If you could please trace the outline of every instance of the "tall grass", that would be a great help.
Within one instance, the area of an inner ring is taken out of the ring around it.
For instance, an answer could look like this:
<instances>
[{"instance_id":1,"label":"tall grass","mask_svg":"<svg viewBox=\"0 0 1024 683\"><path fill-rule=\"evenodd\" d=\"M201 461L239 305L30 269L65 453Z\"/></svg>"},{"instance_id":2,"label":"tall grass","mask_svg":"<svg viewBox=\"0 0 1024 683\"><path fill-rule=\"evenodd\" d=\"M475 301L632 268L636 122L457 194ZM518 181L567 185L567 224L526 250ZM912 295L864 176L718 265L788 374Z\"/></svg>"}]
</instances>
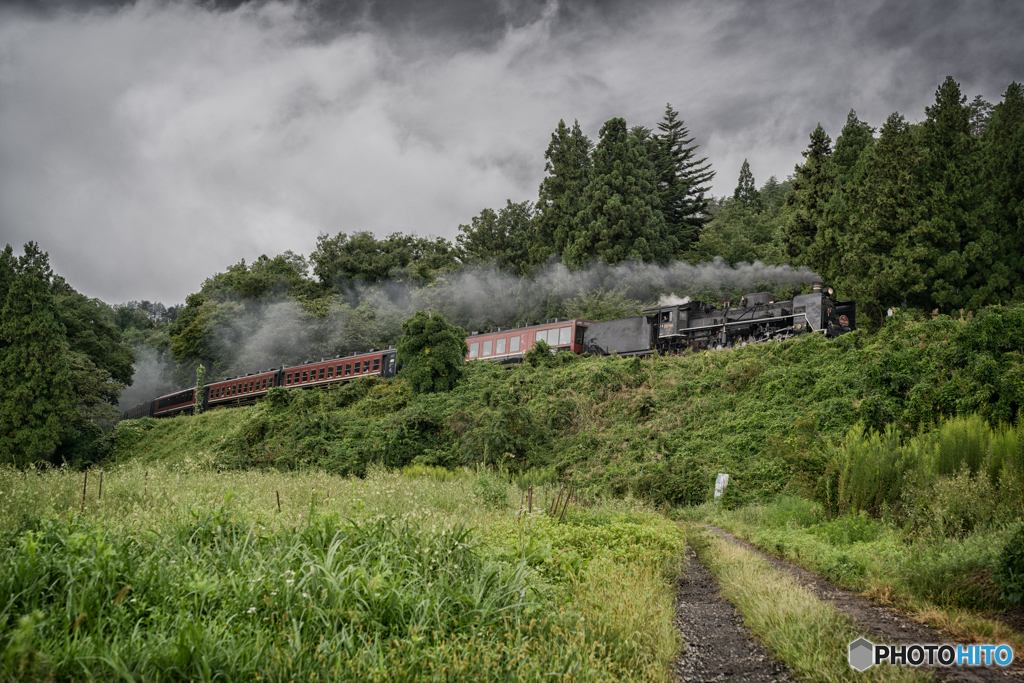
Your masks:
<instances>
[{"instance_id":1,"label":"tall grass","mask_svg":"<svg viewBox=\"0 0 1024 683\"><path fill-rule=\"evenodd\" d=\"M531 514L492 504L473 492L481 474L420 468L403 475L373 469L365 480L344 479L324 473L235 472L222 474L193 459L180 459L169 466L123 464L104 471L103 498L97 499L99 470L90 470L84 515L81 511L83 473L58 470L39 472L0 471L0 680L127 680L544 680L567 675L578 680L662 680L679 645L672 624L672 602L683 540L679 528L633 502L616 502L584 510L571 507L561 520L548 518L541 505ZM515 488L505 482L508 501ZM502 485L491 476L488 487Z\"/></svg>"},{"instance_id":2,"label":"tall grass","mask_svg":"<svg viewBox=\"0 0 1024 683\"><path fill-rule=\"evenodd\" d=\"M1005 425L991 426L977 414L943 419L936 428L904 440L892 425L880 434L857 424L848 434L841 450L841 473L839 485L839 510L857 513L864 511L880 516L888 512L899 512L903 518L920 525L923 514L931 515L942 533L962 533L981 523L1014 518L1022 513L1020 493L1024 474L1024 420L1015 427Z\"/></svg>"}]
</instances>

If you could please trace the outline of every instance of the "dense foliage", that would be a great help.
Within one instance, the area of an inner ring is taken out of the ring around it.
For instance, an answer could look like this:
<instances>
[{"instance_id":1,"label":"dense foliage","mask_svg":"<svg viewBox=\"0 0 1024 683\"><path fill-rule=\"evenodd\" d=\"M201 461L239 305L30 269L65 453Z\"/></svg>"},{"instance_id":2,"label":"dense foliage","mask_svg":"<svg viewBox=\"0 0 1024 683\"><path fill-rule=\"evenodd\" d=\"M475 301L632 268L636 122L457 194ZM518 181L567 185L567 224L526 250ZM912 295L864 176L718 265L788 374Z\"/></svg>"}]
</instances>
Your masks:
<instances>
[{"instance_id":1,"label":"dense foliage","mask_svg":"<svg viewBox=\"0 0 1024 683\"><path fill-rule=\"evenodd\" d=\"M402 325L403 335L398 347L398 363L404 367L401 373L415 393L425 393L447 391L453 388L462 377L468 352L465 330L447 323L442 315L419 311Z\"/></svg>"},{"instance_id":2,"label":"dense foliage","mask_svg":"<svg viewBox=\"0 0 1024 683\"><path fill-rule=\"evenodd\" d=\"M988 117L984 101L968 105L956 82L949 77L937 88L935 101L920 124L911 124L896 112L883 123L876 140L872 128L852 114L832 150L830 140L820 126L812 133L804 164L797 167L793 194L787 203L791 213L781 232L789 256L797 263L806 263L857 303L877 324L888 307L899 305L942 310L971 309L1020 297L1024 292L1019 259L1024 250L1024 215L1020 210L1024 190L1024 90L1013 82Z\"/></svg>"},{"instance_id":3,"label":"dense foliage","mask_svg":"<svg viewBox=\"0 0 1024 683\"><path fill-rule=\"evenodd\" d=\"M30 242L19 257L8 244L0 256L0 372L6 380L0 384L0 460L21 465L44 459L91 459L96 456L94 445L100 431L94 421L118 415L116 407L121 390L132 383L134 355L114 323L115 311L101 302L85 297L52 272L47 254Z\"/></svg>"}]
</instances>

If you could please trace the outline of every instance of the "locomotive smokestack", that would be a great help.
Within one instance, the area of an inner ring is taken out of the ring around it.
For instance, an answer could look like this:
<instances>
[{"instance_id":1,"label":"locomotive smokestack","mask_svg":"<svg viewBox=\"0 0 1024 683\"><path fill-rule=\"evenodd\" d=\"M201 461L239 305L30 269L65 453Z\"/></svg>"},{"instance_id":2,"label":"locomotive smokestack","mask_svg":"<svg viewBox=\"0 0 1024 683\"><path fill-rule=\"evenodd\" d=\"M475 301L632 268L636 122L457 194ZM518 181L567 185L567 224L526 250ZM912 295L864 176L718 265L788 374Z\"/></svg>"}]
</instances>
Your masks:
<instances>
[{"instance_id":1,"label":"locomotive smokestack","mask_svg":"<svg viewBox=\"0 0 1024 683\"><path fill-rule=\"evenodd\" d=\"M812 282L812 293L821 293L824 287L823 282L819 281Z\"/></svg>"}]
</instances>

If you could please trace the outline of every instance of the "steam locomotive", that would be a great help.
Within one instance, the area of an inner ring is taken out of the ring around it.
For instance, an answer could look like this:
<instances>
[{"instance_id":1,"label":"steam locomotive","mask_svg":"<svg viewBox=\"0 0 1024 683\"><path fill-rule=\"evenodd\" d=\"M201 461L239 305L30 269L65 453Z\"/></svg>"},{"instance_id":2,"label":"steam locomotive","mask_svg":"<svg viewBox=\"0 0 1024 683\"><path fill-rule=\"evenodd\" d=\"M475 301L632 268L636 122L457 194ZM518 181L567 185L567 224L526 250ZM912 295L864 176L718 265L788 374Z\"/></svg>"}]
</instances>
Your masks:
<instances>
[{"instance_id":1,"label":"steam locomotive","mask_svg":"<svg viewBox=\"0 0 1024 683\"><path fill-rule=\"evenodd\" d=\"M799 295L790 300L776 301L771 293L747 293L734 309L725 301L721 307L695 300L663 301L661 305L642 311L643 315L604 322L552 319L540 324L530 323L514 328L497 328L486 333L472 332L467 339L467 361L517 362L541 340L554 350L582 354L634 356L713 350L786 339L799 334L819 333L832 338L856 329L855 302L835 302L833 289L814 282L811 294ZM393 348L376 350L253 373L212 383L203 388L202 407L233 406L255 403L275 386L290 388L334 385L365 376L395 377L398 351ZM124 419L170 416L192 411L196 403L195 388L161 396L122 413Z\"/></svg>"}]
</instances>

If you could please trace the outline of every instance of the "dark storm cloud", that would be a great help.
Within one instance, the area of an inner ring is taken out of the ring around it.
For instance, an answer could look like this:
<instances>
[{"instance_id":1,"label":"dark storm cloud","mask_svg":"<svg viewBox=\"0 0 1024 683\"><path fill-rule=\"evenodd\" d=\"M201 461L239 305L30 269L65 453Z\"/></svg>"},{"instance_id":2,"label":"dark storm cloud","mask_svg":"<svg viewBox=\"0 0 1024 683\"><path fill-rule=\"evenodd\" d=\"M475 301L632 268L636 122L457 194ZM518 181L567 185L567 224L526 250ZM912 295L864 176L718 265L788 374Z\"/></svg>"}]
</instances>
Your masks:
<instances>
[{"instance_id":1,"label":"dark storm cloud","mask_svg":"<svg viewBox=\"0 0 1024 683\"><path fill-rule=\"evenodd\" d=\"M847 2L734 0L646 3L512 0L233 2L22 0L0 9L0 243L37 240L73 285L111 302L143 298L176 302L231 263L289 249L309 254L319 233L369 229L381 236L396 230L451 237L484 207L535 198L544 167L543 152L559 119L578 120L592 138L612 115L653 127L671 101L716 169L715 194L731 193L743 158L749 159L757 181L789 175L817 122L835 138L851 107L876 127L895 109L918 121L945 75L957 77L965 94L997 100L1009 81L1024 79L1024 49L1017 33L1024 21L1024 5L1007 2Z\"/></svg>"}]
</instances>

